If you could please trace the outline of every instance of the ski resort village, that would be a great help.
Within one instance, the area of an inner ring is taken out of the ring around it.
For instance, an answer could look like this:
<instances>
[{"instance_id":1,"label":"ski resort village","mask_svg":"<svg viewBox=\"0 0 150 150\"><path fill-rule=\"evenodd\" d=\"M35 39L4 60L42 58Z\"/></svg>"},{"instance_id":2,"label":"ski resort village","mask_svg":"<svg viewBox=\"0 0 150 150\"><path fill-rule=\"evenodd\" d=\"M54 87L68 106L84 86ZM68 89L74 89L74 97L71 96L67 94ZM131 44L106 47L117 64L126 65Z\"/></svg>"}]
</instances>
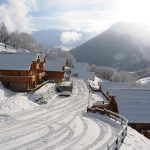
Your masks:
<instances>
[{"instance_id":1,"label":"ski resort village","mask_svg":"<svg viewBox=\"0 0 150 150\"><path fill-rule=\"evenodd\" d=\"M17 49L7 45L0 43L0 150L50 150L54 149L59 150L118 150L150 150L150 86L148 86L148 79L139 80L136 84L129 82L117 82L105 80L97 77L94 72L90 72L88 63L78 63L70 64L66 57L59 57L51 58L48 52L30 52L25 49Z\"/></svg>"}]
</instances>

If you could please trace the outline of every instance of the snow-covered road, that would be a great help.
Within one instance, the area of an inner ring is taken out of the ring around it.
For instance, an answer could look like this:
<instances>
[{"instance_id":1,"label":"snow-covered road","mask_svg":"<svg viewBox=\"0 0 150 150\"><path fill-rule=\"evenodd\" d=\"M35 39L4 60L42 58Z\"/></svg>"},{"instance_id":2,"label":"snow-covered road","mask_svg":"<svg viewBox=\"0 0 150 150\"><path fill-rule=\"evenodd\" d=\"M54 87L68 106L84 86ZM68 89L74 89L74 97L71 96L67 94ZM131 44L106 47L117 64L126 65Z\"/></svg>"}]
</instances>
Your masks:
<instances>
[{"instance_id":1,"label":"snow-covered road","mask_svg":"<svg viewBox=\"0 0 150 150\"><path fill-rule=\"evenodd\" d=\"M71 150L88 149L99 149L97 148L103 149L116 135L121 129L121 126L104 116L99 116L99 120L96 116L86 113L87 102L88 104L89 93L85 83L83 80L73 79L74 85L73 92L71 97L64 98L56 97L50 100L48 104L41 106L33 110L17 114L17 113L11 116L12 120L3 124L0 123L0 150L4 150L8 149L15 150L36 150L40 149L44 150L59 149Z\"/></svg>"}]
</instances>

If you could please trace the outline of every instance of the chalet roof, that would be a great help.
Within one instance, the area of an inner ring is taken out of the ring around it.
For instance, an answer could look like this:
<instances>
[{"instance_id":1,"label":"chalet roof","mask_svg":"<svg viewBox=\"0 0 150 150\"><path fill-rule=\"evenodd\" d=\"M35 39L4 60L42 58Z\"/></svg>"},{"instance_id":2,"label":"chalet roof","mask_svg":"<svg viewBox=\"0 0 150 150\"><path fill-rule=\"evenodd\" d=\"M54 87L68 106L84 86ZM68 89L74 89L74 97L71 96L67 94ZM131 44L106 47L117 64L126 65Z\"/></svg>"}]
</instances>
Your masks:
<instances>
[{"instance_id":1,"label":"chalet roof","mask_svg":"<svg viewBox=\"0 0 150 150\"><path fill-rule=\"evenodd\" d=\"M78 74L78 77L81 78L88 79L86 78L90 79L93 79L93 81L95 77L95 73L94 72L90 72L89 69L89 67L87 63L77 63L73 69L72 70L72 74Z\"/></svg>"},{"instance_id":2,"label":"chalet roof","mask_svg":"<svg viewBox=\"0 0 150 150\"><path fill-rule=\"evenodd\" d=\"M48 71L62 71L63 66L66 64L66 59L64 58L57 58L55 59L47 59L46 62L45 69L43 70Z\"/></svg>"},{"instance_id":3,"label":"chalet roof","mask_svg":"<svg viewBox=\"0 0 150 150\"><path fill-rule=\"evenodd\" d=\"M129 123L149 123L150 121L150 89L146 88L134 87L132 86L128 83L119 83L115 82L105 83L103 81L102 85L102 89L105 91L109 91L109 95L111 95L116 96L116 100L118 107L119 114L120 114L126 117L129 121Z\"/></svg>"},{"instance_id":4,"label":"chalet roof","mask_svg":"<svg viewBox=\"0 0 150 150\"><path fill-rule=\"evenodd\" d=\"M79 72L78 77L86 79L90 79L94 80L95 76L95 73L94 72L90 72L86 71L87 72L82 71L84 72Z\"/></svg>"},{"instance_id":5,"label":"chalet roof","mask_svg":"<svg viewBox=\"0 0 150 150\"><path fill-rule=\"evenodd\" d=\"M128 119L129 123L149 123L150 121L150 95L149 93L149 97L129 97L129 95L126 99L126 97L116 97L116 99L118 107L119 113L126 117Z\"/></svg>"},{"instance_id":6,"label":"chalet roof","mask_svg":"<svg viewBox=\"0 0 150 150\"><path fill-rule=\"evenodd\" d=\"M13 53L11 54L0 54L0 70L29 70L30 68L30 64L31 66L32 61L36 60L37 54L39 53Z\"/></svg>"},{"instance_id":7,"label":"chalet roof","mask_svg":"<svg viewBox=\"0 0 150 150\"><path fill-rule=\"evenodd\" d=\"M89 64L82 62L84 63L76 63L75 67L78 69L86 69L87 70L89 66L87 65Z\"/></svg>"}]
</instances>

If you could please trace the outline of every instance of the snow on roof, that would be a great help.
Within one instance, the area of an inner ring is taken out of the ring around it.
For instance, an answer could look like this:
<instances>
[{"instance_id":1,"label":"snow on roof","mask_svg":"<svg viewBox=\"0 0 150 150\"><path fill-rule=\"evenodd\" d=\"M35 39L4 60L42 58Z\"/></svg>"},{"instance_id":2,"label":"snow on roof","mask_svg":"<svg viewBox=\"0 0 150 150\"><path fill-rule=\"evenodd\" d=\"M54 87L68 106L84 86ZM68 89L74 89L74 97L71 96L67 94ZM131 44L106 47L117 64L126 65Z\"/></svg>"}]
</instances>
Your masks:
<instances>
[{"instance_id":1,"label":"snow on roof","mask_svg":"<svg viewBox=\"0 0 150 150\"><path fill-rule=\"evenodd\" d=\"M78 74L78 77L81 78L88 79L86 78L90 79L93 79L93 81L95 77L95 73L94 72L90 72L89 69L89 67L87 63L77 63L73 69L72 70L72 74Z\"/></svg>"},{"instance_id":2,"label":"snow on roof","mask_svg":"<svg viewBox=\"0 0 150 150\"><path fill-rule=\"evenodd\" d=\"M45 69L43 70L48 71L62 71L63 66L66 64L66 59L64 58L58 58L54 59L47 59Z\"/></svg>"},{"instance_id":3,"label":"snow on roof","mask_svg":"<svg viewBox=\"0 0 150 150\"><path fill-rule=\"evenodd\" d=\"M101 82L100 84L104 92L106 93L108 90L109 88L109 92L111 89L124 89L131 88L131 85L127 82Z\"/></svg>"},{"instance_id":4,"label":"snow on roof","mask_svg":"<svg viewBox=\"0 0 150 150\"><path fill-rule=\"evenodd\" d=\"M136 81L136 82L141 84L144 85L150 85L150 77L145 77L147 78L143 78Z\"/></svg>"},{"instance_id":5,"label":"snow on roof","mask_svg":"<svg viewBox=\"0 0 150 150\"><path fill-rule=\"evenodd\" d=\"M82 69L80 68L84 69L88 69L88 67L89 67L87 63L76 63L75 67L78 68L79 68Z\"/></svg>"},{"instance_id":6,"label":"snow on roof","mask_svg":"<svg viewBox=\"0 0 150 150\"><path fill-rule=\"evenodd\" d=\"M26 53L31 53L29 50L21 48L19 48L18 47L17 52Z\"/></svg>"},{"instance_id":7,"label":"snow on roof","mask_svg":"<svg viewBox=\"0 0 150 150\"><path fill-rule=\"evenodd\" d=\"M33 60L34 61L36 59L37 53L21 53L5 54L1 54L0 52L0 70L29 70L30 68L30 66Z\"/></svg>"},{"instance_id":8,"label":"snow on roof","mask_svg":"<svg viewBox=\"0 0 150 150\"><path fill-rule=\"evenodd\" d=\"M150 121L150 89L146 88L134 87L131 86L127 83L117 83L112 82L108 83L102 83L102 88L105 92L108 91L109 91L109 95L117 96L116 97L117 104L118 106L119 114L123 115L124 116L128 119L130 123L149 123Z\"/></svg>"}]
</instances>

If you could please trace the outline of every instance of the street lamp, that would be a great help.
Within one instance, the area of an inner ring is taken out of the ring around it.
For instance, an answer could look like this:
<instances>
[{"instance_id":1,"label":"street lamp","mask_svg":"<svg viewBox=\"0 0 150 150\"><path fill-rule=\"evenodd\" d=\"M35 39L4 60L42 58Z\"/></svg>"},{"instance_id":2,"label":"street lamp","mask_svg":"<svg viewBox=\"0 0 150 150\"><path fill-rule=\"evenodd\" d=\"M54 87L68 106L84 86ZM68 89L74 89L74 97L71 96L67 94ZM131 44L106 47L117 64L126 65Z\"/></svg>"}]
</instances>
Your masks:
<instances>
[{"instance_id":1,"label":"street lamp","mask_svg":"<svg viewBox=\"0 0 150 150\"><path fill-rule=\"evenodd\" d=\"M88 102L88 106L89 108L90 96L90 90L89 92Z\"/></svg>"}]
</instances>

